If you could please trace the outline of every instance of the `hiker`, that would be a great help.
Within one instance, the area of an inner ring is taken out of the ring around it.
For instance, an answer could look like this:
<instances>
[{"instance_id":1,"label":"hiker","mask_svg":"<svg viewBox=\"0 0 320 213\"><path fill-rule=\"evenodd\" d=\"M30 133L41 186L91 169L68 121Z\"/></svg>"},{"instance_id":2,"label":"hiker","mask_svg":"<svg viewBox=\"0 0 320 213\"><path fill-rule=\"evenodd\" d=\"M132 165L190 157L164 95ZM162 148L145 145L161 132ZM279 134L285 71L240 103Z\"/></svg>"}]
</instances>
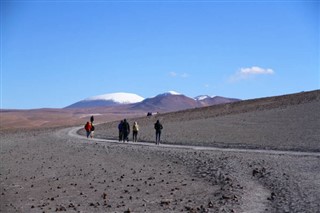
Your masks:
<instances>
[{"instance_id":1,"label":"hiker","mask_svg":"<svg viewBox=\"0 0 320 213\"><path fill-rule=\"evenodd\" d=\"M137 122L134 122L132 130L133 130L133 142L137 142L137 137L139 129L139 124L138 126Z\"/></svg>"},{"instance_id":2,"label":"hiker","mask_svg":"<svg viewBox=\"0 0 320 213\"><path fill-rule=\"evenodd\" d=\"M94 136L94 132L95 128L92 122L91 124L91 128L90 137L93 138Z\"/></svg>"},{"instance_id":3,"label":"hiker","mask_svg":"<svg viewBox=\"0 0 320 213\"><path fill-rule=\"evenodd\" d=\"M124 143L126 140L128 143L129 139L128 136L130 133L130 126L126 119L124 119L122 127L122 132L123 136L122 134L123 138L122 137Z\"/></svg>"},{"instance_id":4,"label":"hiker","mask_svg":"<svg viewBox=\"0 0 320 213\"><path fill-rule=\"evenodd\" d=\"M90 120L93 125L94 120L94 116L92 115L90 119Z\"/></svg>"},{"instance_id":5,"label":"hiker","mask_svg":"<svg viewBox=\"0 0 320 213\"><path fill-rule=\"evenodd\" d=\"M119 142L123 140L123 136L122 129L123 125L123 121L122 119L118 125L119 137Z\"/></svg>"},{"instance_id":6,"label":"hiker","mask_svg":"<svg viewBox=\"0 0 320 213\"><path fill-rule=\"evenodd\" d=\"M87 137L88 139L91 133L91 123L88 121L85 126L84 128L85 128L87 135Z\"/></svg>"},{"instance_id":7,"label":"hiker","mask_svg":"<svg viewBox=\"0 0 320 213\"><path fill-rule=\"evenodd\" d=\"M160 143L161 131L163 128L163 127L159 120L157 120L157 121L154 125L154 127L156 131L156 145L159 145Z\"/></svg>"}]
</instances>

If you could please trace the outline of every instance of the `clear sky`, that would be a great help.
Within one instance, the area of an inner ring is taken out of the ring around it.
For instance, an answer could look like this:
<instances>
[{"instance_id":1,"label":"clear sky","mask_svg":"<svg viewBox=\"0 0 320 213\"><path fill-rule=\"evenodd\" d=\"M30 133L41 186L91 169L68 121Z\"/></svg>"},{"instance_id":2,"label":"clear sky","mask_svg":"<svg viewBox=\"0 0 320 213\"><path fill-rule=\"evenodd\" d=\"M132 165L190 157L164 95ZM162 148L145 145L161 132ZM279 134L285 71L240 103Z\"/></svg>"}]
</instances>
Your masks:
<instances>
[{"instance_id":1,"label":"clear sky","mask_svg":"<svg viewBox=\"0 0 320 213\"><path fill-rule=\"evenodd\" d=\"M200 95L216 95L235 98L248 99L320 89L320 34L320 1L270 1L170 1L28 1L1 1L1 109L61 108L91 96L117 92L125 92L134 93L146 98L172 90L193 97Z\"/></svg>"}]
</instances>

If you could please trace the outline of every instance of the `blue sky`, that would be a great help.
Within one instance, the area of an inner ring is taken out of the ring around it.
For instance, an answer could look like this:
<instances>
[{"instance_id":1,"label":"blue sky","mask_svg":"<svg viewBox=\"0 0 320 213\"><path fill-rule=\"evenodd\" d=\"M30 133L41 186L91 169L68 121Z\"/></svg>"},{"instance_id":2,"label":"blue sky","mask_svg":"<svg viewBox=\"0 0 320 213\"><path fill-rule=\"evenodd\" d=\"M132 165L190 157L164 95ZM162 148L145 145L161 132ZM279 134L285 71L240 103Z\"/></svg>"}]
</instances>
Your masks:
<instances>
[{"instance_id":1,"label":"blue sky","mask_svg":"<svg viewBox=\"0 0 320 213\"><path fill-rule=\"evenodd\" d=\"M248 99L320 89L320 65L319 61L320 37L320 1L160 1L70 1L1 1L1 108L20 109L43 108L61 108L88 97L107 93L122 92L134 93L146 98L171 90L193 97L200 95L216 95L235 98Z\"/></svg>"}]
</instances>

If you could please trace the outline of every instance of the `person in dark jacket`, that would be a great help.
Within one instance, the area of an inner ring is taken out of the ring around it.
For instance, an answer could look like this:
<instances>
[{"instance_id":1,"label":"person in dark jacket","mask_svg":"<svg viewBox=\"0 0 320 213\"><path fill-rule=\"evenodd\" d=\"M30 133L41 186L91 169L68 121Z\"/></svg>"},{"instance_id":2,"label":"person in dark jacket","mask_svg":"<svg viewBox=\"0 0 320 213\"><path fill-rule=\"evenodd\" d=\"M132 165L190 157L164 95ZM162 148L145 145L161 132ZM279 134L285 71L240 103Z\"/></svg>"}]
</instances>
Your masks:
<instances>
[{"instance_id":1,"label":"person in dark jacket","mask_svg":"<svg viewBox=\"0 0 320 213\"><path fill-rule=\"evenodd\" d=\"M129 140L128 135L129 137L130 131L130 126L126 119L124 119L122 127L123 141L123 142L127 141L128 142Z\"/></svg>"},{"instance_id":2,"label":"person in dark jacket","mask_svg":"<svg viewBox=\"0 0 320 213\"><path fill-rule=\"evenodd\" d=\"M160 143L161 132L163 128L163 127L159 120L157 120L157 121L154 125L154 127L156 131L156 145L159 145Z\"/></svg>"},{"instance_id":3,"label":"person in dark jacket","mask_svg":"<svg viewBox=\"0 0 320 213\"><path fill-rule=\"evenodd\" d=\"M119 137L119 142L123 140L123 136L122 129L123 125L123 121L122 119L118 125Z\"/></svg>"}]
</instances>

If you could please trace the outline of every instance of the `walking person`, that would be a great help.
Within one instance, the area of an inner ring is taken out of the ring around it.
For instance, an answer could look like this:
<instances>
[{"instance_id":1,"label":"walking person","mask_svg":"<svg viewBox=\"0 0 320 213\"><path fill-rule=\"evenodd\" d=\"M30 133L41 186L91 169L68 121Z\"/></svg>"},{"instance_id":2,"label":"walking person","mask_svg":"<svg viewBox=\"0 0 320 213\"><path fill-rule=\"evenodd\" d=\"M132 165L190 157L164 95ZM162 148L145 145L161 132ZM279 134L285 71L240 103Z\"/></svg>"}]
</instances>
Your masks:
<instances>
[{"instance_id":1,"label":"walking person","mask_svg":"<svg viewBox=\"0 0 320 213\"><path fill-rule=\"evenodd\" d=\"M137 122L134 122L132 130L133 130L133 142L137 142L137 137L139 129L139 124L138 126Z\"/></svg>"},{"instance_id":2,"label":"walking person","mask_svg":"<svg viewBox=\"0 0 320 213\"><path fill-rule=\"evenodd\" d=\"M128 142L129 140L128 135L129 137L130 131L130 126L126 119L124 119L122 127L123 141L123 142L127 141Z\"/></svg>"},{"instance_id":3,"label":"walking person","mask_svg":"<svg viewBox=\"0 0 320 213\"><path fill-rule=\"evenodd\" d=\"M156 131L156 145L159 145L160 144L161 132L163 128L163 127L159 120L157 120L157 121L154 125L154 127Z\"/></svg>"},{"instance_id":4,"label":"walking person","mask_svg":"<svg viewBox=\"0 0 320 213\"><path fill-rule=\"evenodd\" d=\"M91 123L91 127L90 136L92 139L94 137L94 133L95 127L93 123Z\"/></svg>"},{"instance_id":5,"label":"walking person","mask_svg":"<svg viewBox=\"0 0 320 213\"><path fill-rule=\"evenodd\" d=\"M90 121L93 125L94 120L94 116L92 115L90 119Z\"/></svg>"},{"instance_id":6,"label":"walking person","mask_svg":"<svg viewBox=\"0 0 320 213\"><path fill-rule=\"evenodd\" d=\"M122 131L123 125L123 121L122 119L118 125L119 137L119 142L123 140L123 135Z\"/></svg>"},{"instance_id":7,"label":"walking person","mask_svg":"<svg viewBox=\"0 0 320 213\"><path fill-rule=\"evenodd\" d=\"M85 128L87 137L88 139L91 133L91 123L88 121L85 126L84 128Z\"/></svg>"}]
</instances>

